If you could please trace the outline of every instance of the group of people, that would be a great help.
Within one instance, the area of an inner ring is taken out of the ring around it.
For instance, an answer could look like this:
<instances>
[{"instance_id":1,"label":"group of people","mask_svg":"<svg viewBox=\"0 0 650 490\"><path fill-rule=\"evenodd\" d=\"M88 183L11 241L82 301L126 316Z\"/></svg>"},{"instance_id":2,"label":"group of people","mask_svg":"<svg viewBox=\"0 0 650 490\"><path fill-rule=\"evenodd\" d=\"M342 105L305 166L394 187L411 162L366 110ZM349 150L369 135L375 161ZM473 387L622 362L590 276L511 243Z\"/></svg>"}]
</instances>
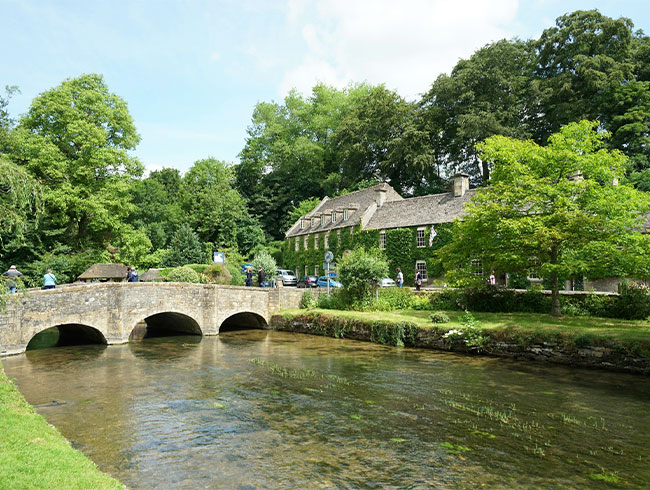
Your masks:
<instances>
[{"instance_id":1,"label":"group of people","mask_svg":"<svg viewBox=\"0 0 650 490\"><path fill-rule=\"evenodd\" d=\"M416 291L419 291L422 285L423 277L420 271L418 270L415 275L414 282L415 287ZM404 277L403 273L399 267L396 270L397 273L396 278L396 282L399 288L402 288L404 283Z\"/></svg>"},{"instance_id":2,"label":"group of people","mask_svg":"<svg viewBox=\"0 0 650 490\"><path fill-rule=\"evenodd\" d=\"M15 294L17 290L17 278L22 277L24 274L18 271L15 265L11 265L8 270L3 273L2 276L6 277L6 290L8 293ZM54 289L56 284L56 276L52 272L52 270L48 268L45 273L43 277L43 289Z\"/></svg>"},{"instance_id":3,"label":"group of people","mask_svg":"<svg viewBox=\"0 0 650 490\"><path fill-rule=\"evenodd\" d=\"M245 285L249 287L253 285L253 271L251 267L247 265L245 275ZM257 279L258 287L263 287L266 280L265 272L261 266L258 266Z\"/></svg>"}]
</instances>

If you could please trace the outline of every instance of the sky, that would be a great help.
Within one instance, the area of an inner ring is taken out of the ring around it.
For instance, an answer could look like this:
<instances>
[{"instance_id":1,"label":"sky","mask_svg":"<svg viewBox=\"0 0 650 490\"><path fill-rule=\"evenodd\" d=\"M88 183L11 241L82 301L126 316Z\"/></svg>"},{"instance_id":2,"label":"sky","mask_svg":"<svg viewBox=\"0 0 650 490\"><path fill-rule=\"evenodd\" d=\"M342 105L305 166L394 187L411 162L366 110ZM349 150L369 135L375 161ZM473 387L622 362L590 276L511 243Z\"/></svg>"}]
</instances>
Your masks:
<instances>
[{"instance_id":1,"label":"sky","mask_svg":"<svg viewBox=\"0 0 650 490\"><path fill-rule=\"evenodd\" d=\"M125 99L141 139L134 153L149 171L171 166L185 172L196 160L211 157L228 162L237 162L257 102L280 102L293 87L307 96L318 81L341 88L357 82L380 83L413 101L428 89L439 74L449 73L459 59L470 57L481 46L504 38L535 39L561 15L577 10L597 9L608 17L629 17L637 28L650 34L650 11L645 0L223 0L144 1L0 0L0 40L3 50L0 66L0 86L17 85L21 92L10 100L9 111L15 119L28 110L33 97L83 73L102 73L110 91Z\"/></svg>"}]
</instances>

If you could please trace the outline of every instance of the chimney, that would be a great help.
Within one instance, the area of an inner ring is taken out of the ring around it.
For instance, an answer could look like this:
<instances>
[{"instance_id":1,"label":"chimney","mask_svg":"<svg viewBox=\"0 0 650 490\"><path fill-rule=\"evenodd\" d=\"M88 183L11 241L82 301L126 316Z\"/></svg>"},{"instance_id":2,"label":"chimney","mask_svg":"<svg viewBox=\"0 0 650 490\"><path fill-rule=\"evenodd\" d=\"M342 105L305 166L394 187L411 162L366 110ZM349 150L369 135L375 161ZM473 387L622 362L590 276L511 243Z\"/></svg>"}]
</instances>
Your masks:
<instances>
[{"instance_id":1,"label":"chimney","mask_svg":"<svg viewBox=\"0 0 650 490\"><path fill-rule=\"evenodd\" d=\"M384 203L386 200L387 190L384 186L383 184L375 189L376 195L376 200L377 208L381 208Z\"/></svg>"},{"instance_id":2,"label":"chimney","mask_svg":"<svg viewBox=\"0 0 650 490\"><path fill-rule=\"evenodd\" d=\"M469 175L465 173L457 173L452 176L453 182L453 189L454 197L462 197L469 188Z\"/></svg>"}]
</instances>

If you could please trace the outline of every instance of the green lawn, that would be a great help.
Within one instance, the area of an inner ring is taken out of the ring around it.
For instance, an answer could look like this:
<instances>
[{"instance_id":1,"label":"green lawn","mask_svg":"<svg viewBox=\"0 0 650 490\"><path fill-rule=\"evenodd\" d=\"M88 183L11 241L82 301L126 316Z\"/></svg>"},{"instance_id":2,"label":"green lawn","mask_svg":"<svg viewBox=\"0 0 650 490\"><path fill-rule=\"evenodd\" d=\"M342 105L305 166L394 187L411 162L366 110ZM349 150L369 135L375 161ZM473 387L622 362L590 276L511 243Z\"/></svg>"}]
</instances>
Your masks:
<instances>
[{"instance_id":1,"label":"green lawn","mask_svg":"<svg viewBox=\"0 0 650 490\"><path fill-rule=\"evenodd\" d=\"M587 336L594 339L608 340L628 344L638 343L650 346L650 323L646 321L631 321L606 318L582 317L553 317L549 315L533 313L488 313L472 312L475 318L481 322L481 328L487 330L496 335L505 334L509 336L521 335L550 336L555 334L565 336ZM283 311L294 315L309 312L357 319L363 321L408 321L425 328L434 326L428 318L432 311L408 310L385 312L367 312L315 309L304 310L293 309ZM450 318L450 322L438 326L450 329L461 327L462 311L445 311Z\"/></svg>"},{"instance_id":2,"label":"green lawn","mask_svg":"<svg viewBox=\"0 0 650 490\"><path fill-rule=\"evenodd\" d=\"M0 364L0 489L77 489L82 490L93 489L120 489L125 488L122 484L98 470L94 463L82 453L71 447L70 443L26 402L14 385L6 376Z\"/></svg>"}]
</instances>

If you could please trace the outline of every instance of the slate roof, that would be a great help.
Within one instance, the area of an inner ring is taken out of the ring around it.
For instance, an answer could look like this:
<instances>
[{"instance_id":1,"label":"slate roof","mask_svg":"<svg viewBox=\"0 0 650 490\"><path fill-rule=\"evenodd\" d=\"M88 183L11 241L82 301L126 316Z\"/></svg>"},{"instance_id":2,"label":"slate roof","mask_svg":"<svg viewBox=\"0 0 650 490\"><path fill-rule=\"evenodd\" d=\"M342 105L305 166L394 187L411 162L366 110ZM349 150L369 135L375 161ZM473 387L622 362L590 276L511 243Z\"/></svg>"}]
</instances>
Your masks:
<instances>
[{"instance_id":1,"label":"slate roof","mask_svg":"<svg viewBox=\"0 0 650 490\"><path fill-rule=\"evenodd\" d=\"M454 197L453 192L423 196L385 203L382 207L377 209L367 224L366 229L381 229L418 226L452 222L456 217L460 217L466 214L464 206L475 195L475 190L467 190L462 197Z\"/></svg>"},{"instance_id":2,"label":"slate roof","mask_svg":"<svg viewBox=\"0 0 650 490\"><path fill-rule=\"evenodd\" d=\"M301 219L316 217L317 221L314 227L306 220L304 229L300 229L300 218L286 233L287 238L359 225L363 216L373 212L372 208L376 207L377 189L384 189L386 193L384 207L387 203L404 200L389 184L383 183L365 189L333 198L325 197L314 210ZM337 223L331 223L331 211L337 211ZM343 221L343 209L348 209L348 220ZM325 223L321 226L319 216L326 213Z\"/></svg>"},{"instance_id":3,"label":"slate roof","mask_svg":"<svg viewBox=\"0 0 650 490\"><path fill-rule=\"evenodd\" d=\"M78 277L79 280L106 279L115 279L126 280L127 270L125 265L120 263L121 264L94 264Z\"/></svg>"}]
</instances>

